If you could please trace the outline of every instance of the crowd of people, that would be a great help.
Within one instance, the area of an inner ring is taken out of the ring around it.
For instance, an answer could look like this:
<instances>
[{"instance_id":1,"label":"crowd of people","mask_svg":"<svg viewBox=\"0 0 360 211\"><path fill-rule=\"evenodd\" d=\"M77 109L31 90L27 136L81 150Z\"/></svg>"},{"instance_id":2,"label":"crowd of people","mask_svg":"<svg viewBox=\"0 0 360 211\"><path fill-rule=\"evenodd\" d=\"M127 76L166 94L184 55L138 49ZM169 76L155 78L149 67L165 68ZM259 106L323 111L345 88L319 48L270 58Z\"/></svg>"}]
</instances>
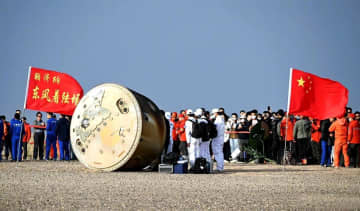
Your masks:
<instances>
[{"instance_id":1,"label":"crowd of people","mask_svg":"<svg viewBox=\"0 0 360 211\"><path fill-rule=\"evenodd\" d=\"M42 117L43 117L41 112L36 112L36 119L32 125L29 124L26 117L21 117L21 111L17 109L11 122L7 121L5 116L0 116L0 162L2 159L21 162L20 161L28 159L28 143L31 139L33 132L33 160L57 160L58 152L61 154L59 160L70 160L73 156L70 144L70 117L61 114L58 120L56 119L56 115L52 113L47 113L47 119L46 124ZM46 146L45 151L45 158L44 155L44 142Z\"/></svg>"},{"instance_id":2,"label":"crowd of people","mask_svg":"<svg viewBox=\"0 0 360 211\"><path fill-rule=\"evenodd\" d=\"M228 117L223 108L207 111L203 108L198 109L194 112L190 109L164 114L170 125L169 140L167 146L167 153L174 152L189 160L191 167L194 167L195 161L199 157L204 158L209 162L216 161L216 171L223 171L225 162L248 162L253 159L262 162L275 162L279 164L289 164L296 165L317 164L322 166L339 168L340 166L349 167L360 167L360 112L353 113L351 108L346 108L346 114L342 117L326 119L321 121L303 116L288 115L282 110L272 112L270 106L267 111L260 113L255 109L248 112L242 110L238 113L233 113ZM198 131L204 131L200 136Z\"/></svg>"},{"instance_id":3,"label":"crowd of people","mask_svg":"<svg viewBox=\"0 0 360 211\"><path fill-rule=\"evenodd\" d=\"M167 141L165 148L167 153L172 152L189 160L190 166L193 167L197 158L205 158L210 164L214 159L216 163L216 171L223 172L225 162L247 162L254 160L261 162L275 162L279 164L291 164L295 165L318 164L324 167L360 167L360 112L353 113L351 108L347 108L344 116L320 121L303 116L288 115L281 109L276 112L272 112L270 106L267 111L260 113L256 110L246 111L242 110L238 113L233 113L229 117L225 112L224 108L214 109L210 112L203 108L194 110L189 109L178 112L165 113L169 128ZM37 111L35 120L31 126L25 117L21 117L21 111L17 110L10 122L6 120L5 116L0 116L0 162L3 158L6 160L19 161L27 159L27 148L33 132L33 160L57 160L57 152L60 152L60 160L69 160L75 157L71 150L70 137L70 116L60 115L58 121L54 113L47 113L47 121L42 120L42 113ZM46 145L44 157L44 142Z\"/></svg>"}]
</instances>

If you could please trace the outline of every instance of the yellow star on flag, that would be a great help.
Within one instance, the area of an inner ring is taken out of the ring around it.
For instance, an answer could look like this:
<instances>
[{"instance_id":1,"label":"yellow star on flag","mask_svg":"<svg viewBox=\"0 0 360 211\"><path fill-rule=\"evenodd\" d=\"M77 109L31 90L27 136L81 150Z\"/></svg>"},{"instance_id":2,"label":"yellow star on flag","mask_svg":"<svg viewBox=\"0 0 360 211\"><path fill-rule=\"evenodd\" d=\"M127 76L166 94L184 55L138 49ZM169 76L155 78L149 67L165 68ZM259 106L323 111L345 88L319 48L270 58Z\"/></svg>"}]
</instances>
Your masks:
<instances>
[{"instance_id":1,"label":"yellow star on flag","mask_svg":"<svg viewBox=\"0 0 360 211\"><path fill-rule=\"evenodd\" d=\"M304 81L302 77L298 80L297 79L299 88L301 85L303 88L306 81Z\"/></svg>"}]
</instances>

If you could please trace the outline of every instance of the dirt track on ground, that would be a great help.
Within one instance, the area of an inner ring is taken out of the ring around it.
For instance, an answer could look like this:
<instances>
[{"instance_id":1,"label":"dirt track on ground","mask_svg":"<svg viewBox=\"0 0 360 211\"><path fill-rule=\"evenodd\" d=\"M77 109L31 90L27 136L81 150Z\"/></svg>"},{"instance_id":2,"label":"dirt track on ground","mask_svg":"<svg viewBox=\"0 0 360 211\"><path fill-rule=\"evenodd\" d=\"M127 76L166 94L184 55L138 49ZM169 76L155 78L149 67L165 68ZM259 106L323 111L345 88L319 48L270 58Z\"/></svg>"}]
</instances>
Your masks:
<instances>
[{"instance_id":1,"label":"dirt track on ground","mask_svg":"<svg viewBox=\"0 0 360 211\"><path fill-rule=\"evenodd\" d=\"M275 165L249 165L237 164L227 165L223 174L198 175L192 174L183 175L136 172L97 172L87 169L78 162L41 161L26 161L21 163L5 162L0 162L0 210L98 210L166 210L171 209L202 210L206 209L217 210L262 209L270 209L274 210L299 208L304 209L360 209L360 169L341 169L323 168L316 166L288 166L284 172L283 167Z\"/></svg>"}]
</instances>

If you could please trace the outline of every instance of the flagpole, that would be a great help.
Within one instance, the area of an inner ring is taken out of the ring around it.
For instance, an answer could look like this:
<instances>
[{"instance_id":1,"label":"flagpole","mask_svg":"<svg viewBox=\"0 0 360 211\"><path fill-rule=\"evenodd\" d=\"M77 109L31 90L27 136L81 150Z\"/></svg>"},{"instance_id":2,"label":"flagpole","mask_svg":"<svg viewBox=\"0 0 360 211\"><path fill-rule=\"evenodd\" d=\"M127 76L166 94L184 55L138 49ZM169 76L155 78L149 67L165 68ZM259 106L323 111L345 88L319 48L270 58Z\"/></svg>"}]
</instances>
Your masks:
<instances>
[{"instance_id":1,"label":"flagpole","mask_svg":"<svg viewBox=\"0 0 360 211\"><path fill-rule=\"evenodd\" d=\"M21 150L21 145L23 136L22 136L24 124L24 122L21 117L22 126L21 124L20 136L19 143L18 142L17 162L19 161L22 156L22 154L20 154ZM23 117L25 116L26 106L26 102L28 94L28 89L30 77L31 69L31 65L30 67L29 65L28 74L26 89L24 103L22 115Z\"/></svg>"},{"instance_id":2,"label":"flagpole","mask_svg":"<svg viewBox=\"0 0 360 211\"><path fill-rule=\"evenodd\" d=\"M31 71L31 68L33 67L29 66L28 72L28 76L27 81L26 90L24 102L24 107L23 108L25 111L26 107L26 102L28 95L28 90L30 77L31 73L30 75Z\"/></svg>"},{"instance_id":3,"label":"flagpole","mask_svg":"<svg viewBox=\"0 0 360 211\"><path fill-rule=\"evenodd\" d=\"M283 160L284 166L283 164L284 168L285 169L286 162L285 164L286 158L287 142L288 130L289 114L290 102L291 94L292 78L293 68L290 68L289 84L288 93L288 99L286 115L286 127L285 138L284 143L285 141L284 153Z\"/></svg>"}]
</instances>

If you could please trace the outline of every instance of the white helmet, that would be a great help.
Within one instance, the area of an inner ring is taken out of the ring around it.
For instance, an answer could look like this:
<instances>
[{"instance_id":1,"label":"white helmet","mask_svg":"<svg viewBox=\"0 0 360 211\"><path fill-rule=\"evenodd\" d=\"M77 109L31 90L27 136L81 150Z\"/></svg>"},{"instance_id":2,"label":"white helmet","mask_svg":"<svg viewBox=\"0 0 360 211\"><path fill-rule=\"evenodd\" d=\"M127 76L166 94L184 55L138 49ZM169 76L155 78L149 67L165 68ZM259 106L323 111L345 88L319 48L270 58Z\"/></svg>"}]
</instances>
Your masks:
<instances>
[{"instance_id":1,"label":"white helmet","mask_svg":"<svg viewBox=\"0 0 360 211\"><path fill-rule=\"evenodd\" d=\"M169 120L170 120L171 116L171 113L169 112L165 112L165 118Z\"/></svg>"},{"instance_id":2,"label":"white helmet","mask_svg":"<svg viewBox=\"0 0 360 211\"><path fill-rule=\"evenodd\" d=\"M219 112L219 109L218 108L214 108L213 110L212 108L211 114L214 114Z\"/></svg>"},{"instance_id":3,"label":"white helmet","mask_svg":"<svg viewBox=\"0 0 360 211\"><path fill-rule=\"evenodd\" d=\"M197 109L196 110L194 114L196 115L194 116L201 117L203 114L203 110L199 108Z\"/></svg>"},{"instance_id":4,"label":"white helmet","mask_svg":"<svg viewBox=\"0 0 360 211\"><path fill-rule=\"evenodd\" d=\"M189 108L186 112L187 116L188 115L194 114L192 110L190 109Z\"/></svg>"}]
</instances>

